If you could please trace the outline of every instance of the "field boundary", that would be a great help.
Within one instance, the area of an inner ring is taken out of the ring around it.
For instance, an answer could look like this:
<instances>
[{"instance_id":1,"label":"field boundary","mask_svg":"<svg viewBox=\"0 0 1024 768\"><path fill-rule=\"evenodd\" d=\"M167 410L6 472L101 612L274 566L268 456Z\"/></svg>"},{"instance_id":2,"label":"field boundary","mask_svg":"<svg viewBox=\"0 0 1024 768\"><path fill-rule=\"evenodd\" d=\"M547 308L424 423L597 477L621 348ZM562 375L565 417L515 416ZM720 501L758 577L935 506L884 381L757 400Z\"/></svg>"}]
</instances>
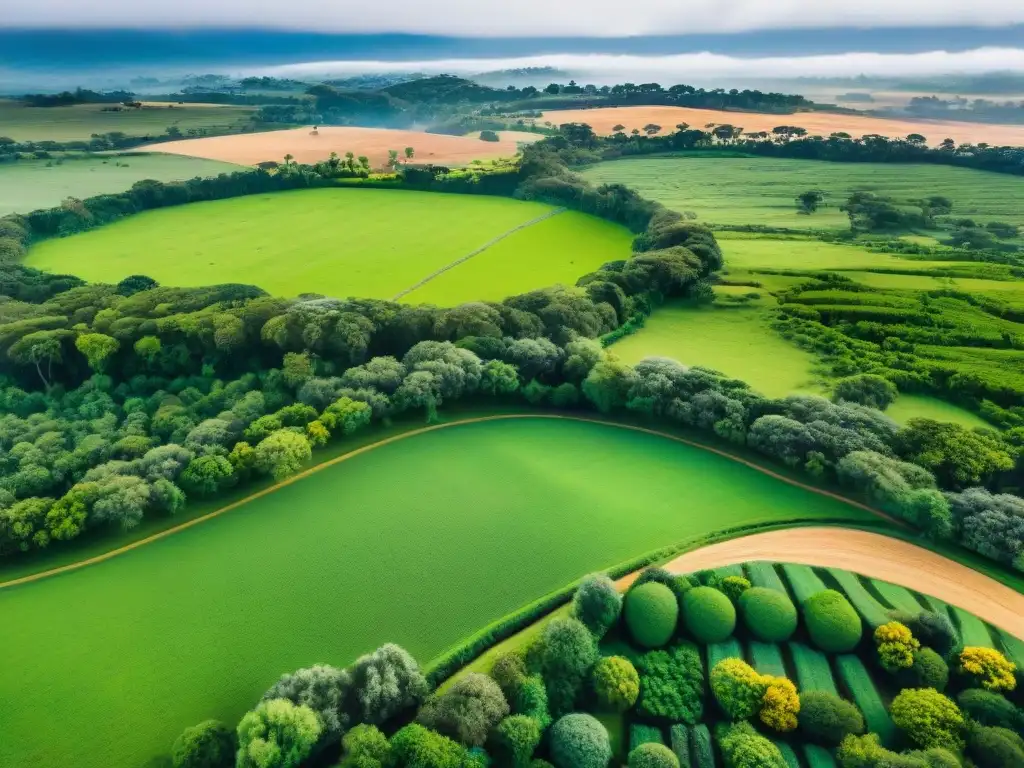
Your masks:
<instances>
[{"instance_id":1,"label":"field boundary","mask_svg":"<svg viewBox=\"0 0 1024 768\"><path fill-rule=\"evenodd\" d=\"M661 437L718 455L791 485L868 512L900 528L908 528L907 524L865 504L831 491L813 486L791 478L724 450L659 430L594 417L559 414L526 413L522 414L500 414L467 418L418 428L374 442L313 466L284 480L206 514L104 553L51 569L0 582L0 590L37 581L100 563L218 517L324 470L380 447L435 431L471 424L514 419L552 419L599 424Z\"/></svg>"},{"instance_id":2,"label":"field boundary","mask_svg":"<svg viewBox=\"0 0 1024 768\"><path fill-rule=\"evenodd\" d=\"M397 301L448 271L462 264L497 244L497 243L518 232L562 213L567 211L563 206L549 211L533 219L518 225L492 239L473 251L431 273L410 287L403 289L390 300Z\"/></svg>"}]
</instances>

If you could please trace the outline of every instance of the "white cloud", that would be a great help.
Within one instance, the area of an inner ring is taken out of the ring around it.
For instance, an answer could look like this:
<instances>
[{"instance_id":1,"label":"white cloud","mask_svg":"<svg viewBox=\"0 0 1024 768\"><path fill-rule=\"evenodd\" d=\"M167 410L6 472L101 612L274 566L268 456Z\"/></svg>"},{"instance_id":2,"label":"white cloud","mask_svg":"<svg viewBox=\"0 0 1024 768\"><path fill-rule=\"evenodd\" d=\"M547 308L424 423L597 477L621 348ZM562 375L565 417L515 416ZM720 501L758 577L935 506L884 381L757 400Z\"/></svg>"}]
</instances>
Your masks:
<instances>
[{"instance_id":1,"label":"white cloud","mask_svg":"<svg viewBox=\"0 0 1024 768\"><path fill-rule=\"evenodd\" d=\"M980 0L945 2L930 0L732 0L643 0L637 3L610 0L393 0L386 2L363 0L181 0L171 3L140 0L6 0L0 26L121 27L258 26L338 32L401 32L460 35L507 36L616 36L740 31L805 27L851 27L976 25L998 26L1024 22L1024 3L1007 0Z\"/></svg>"}]
</instances>

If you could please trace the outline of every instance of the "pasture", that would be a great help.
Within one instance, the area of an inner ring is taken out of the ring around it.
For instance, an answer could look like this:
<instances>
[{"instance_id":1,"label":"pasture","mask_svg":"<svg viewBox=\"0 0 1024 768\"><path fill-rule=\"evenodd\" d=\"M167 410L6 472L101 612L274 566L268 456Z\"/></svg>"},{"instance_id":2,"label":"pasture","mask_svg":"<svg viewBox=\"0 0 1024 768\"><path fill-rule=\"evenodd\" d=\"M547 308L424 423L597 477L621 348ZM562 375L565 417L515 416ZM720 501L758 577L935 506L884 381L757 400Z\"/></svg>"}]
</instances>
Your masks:
<instances>
[{"instance_id":1,"label":"pasture","mask_svg":"<svg viewBox=\"0 0 1024 768\"><path fill-rule=\"evenodd\" d=\"M198 104L180 105L176 104L148 105L141 108L121 111L104 111L104 107L117 106L101 104L86 104L52 107L27 107L23 103L0 99L0 135L19 141L88 141L93 134L120 132L130 136L160 137L165 135L167 128L175 127L185 135L190 131L225 131L238 130L249 124L256 107Z\"/></svg>"},{"instance_id":2,"label":"pasture","mask_svg":"<svg viewBox=\"0 0 1024 768\"><path fill-rule=\"evenodd\" d=\"M637 106L545 111L539 120L557 125L573 122L589 124L598 134L611 135L616 125L623 125L627 134L634 129L643 130L647 124L662 126L662 133L671 133L679 123L686 123L694 128L703 129L709 125L731 125L740 127L746 132L771 131L775 126L785 125L803 127L812 135L828 136L834 132L846 132L856 137L872 134L901 138L913 133L923 134L930 144L938 144L948 136L958 143L987 143L998 146L1019 146L1024 144L1024 126L931 120L902 120L823 112L802 112L791 114L774 114L728 111L669 106Z\"/></svg>"},{"instance_id":3,"label":"pasture","mask_svg":"<svg viewBox=\"0 0 1024 768\"><path fill-rule=\"evenodd\" d=\"M376 189L318 189L242 197L146 212L98 229L66 238L44 241L31 249L25 263L36 268L75 274L92 281L115 282L130 274L144 273L167 285L196 286L239 282L258 285L274 295L291 296L312 292L339 297L391 298L426 277L506 233L554 210L548 205L496 197ZM583 214L564 213L517 231L497 244L499 259L491 261L487 250L452 270L439 290L427 285L430 300L457 302L506 296L521 288L544 288L554 279L575 278L607 261L628 255L629 233L623 228ZM474 280L460 282L453 274L466 267L473 270ZM534 273L522 271L516 260L521 257L538 267ZM576 246L577 236L589 245L586 249Z\"/></svg>"},{"instance_id":4,"label":"pasture","mask_svg":"<svg viewBox=\"0 0 1024 768\"><path fill-rule=\"evenodd\" d=\"M381 447L281 489L240 509L84 570L0 591L5 672L0 679L0 699L20 702L6 713L1 765L75 765L79 768L154 765L182 728L211 716L233 723L283 671L321 662L343 665L385 641L398 642L424 662L483 625L591 571L723 527L778 520L840 518L856 523L878 520L867 512L779 481L725 457L655 436L593 423L524 419L472 424L424 434Z\"/></svg>"},{"instance_id":5,"label":"pasture","mask_svg":"<svg viewBox=\"0 0 1024 768\"><path fill-rule=\"evenodd\" d=\"M844 230L849 228L848 216L838 209L854 191L869 191L904 201L938 194L952 200L954 217L969 217L979 222L1000 221L1024 225L1024 211L1018 203L1024 195L1024 177L946 166L827 162L769 158L704 156L621 159L588 167L582 174L595 183L624 183L676 210L696 212L699 221L715 225L763 225L793 229ZM825 207L810 216L797 213L796 196L813 188L826 193Z\"/></svg>"},{"instance_id":6,"label":"pasture","mask_svg":"<svg viewBox=\"0 0 1024 768\"><path fill-rule=\"evenodd\" d=\"M26 160L13 163L0 164L0 216L12 213L26 213L34 210L56 206L69 197L81 199L96 195L123 192L140 180L179 181L200 176L204 177L237 171L239 167L221 162L157 154L134 154L129 156L116 155L67 158L60 162L48 160Z\"/></svg>"},{"instance_id":7,"label":"pasture","mask_svg":"<svg viewBox=\"0 0 1024 768\"><path fill-rule=\"evenodd\" d=\"M389 150L398 151L402 157L406 146L415 149L414 162L450 165L468 165L473 161L515 156L521 140L514 134L501 133L499 142L486 142L473 137L432 134L419 131L377 128L322 126L314 133L309 127L230 136L218 136L162 143L158 148L163 152L248 165L271 161L281 162L286 154L291 154L296 162L310 164L327 159L332 151L343 157L346 152L368 157L372 167L378 169L386 166Z\"/></svg>"}]
</instances>

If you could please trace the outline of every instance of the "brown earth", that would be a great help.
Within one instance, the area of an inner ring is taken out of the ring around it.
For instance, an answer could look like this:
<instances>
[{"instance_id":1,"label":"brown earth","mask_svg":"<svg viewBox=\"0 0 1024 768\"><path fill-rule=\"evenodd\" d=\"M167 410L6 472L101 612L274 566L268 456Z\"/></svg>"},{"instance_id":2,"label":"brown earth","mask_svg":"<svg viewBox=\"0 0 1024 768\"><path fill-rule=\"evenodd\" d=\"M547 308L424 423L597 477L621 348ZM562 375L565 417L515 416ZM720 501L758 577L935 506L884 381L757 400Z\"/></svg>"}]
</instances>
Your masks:
<instances>
[{"instance_id":1,"label":"brown earth","mask_svg":"<svg viewBox=\"0 0 1024 768\"><path fill-rule=\"evenodd\" d=\"M502 136L499 142L485 142L475 138L424 133L418 131L355 127L320 127L314 135L311 127L295 129L192 139L161 143L144 148L140 151L176 154L247 165L271 161L281 162L286 154L291 154L297 163L310 164L327 159L333 151L343 158L346 152L368 157L373 168L378 169L386 166L389 150L397 150L402 157L406 147L413 147L415 151L413 162L467 165L477 159L485 160L516 155L518 147L516 139Z\"/></svg>"},{"instance_id":2,"label":"brown earth","mask_svg":"<svg viewBox=\"0 0 1024 768\"><path fill-rule=\"evenodd\" d=\"M682 555L664 566L672 573L684 573L758 560L786 562L822 567L836 567L895 584L935 597L974 614L983 620L1017 637L1024 638L1024 595L974 570L931 551L902 540L860 530L835 527L805 527L755 534L711 545ZM634 574L619 582L624 588L635 578Z\"/></svg>"},{"instance_id":3,"label":"brown earth","mask_svg":"<svg viewBox=\"0 0 1024 768\"><path fill-rule=\"evenodd\" d=\"M694 128L702 129L709 124L729 124L743 128L745 132L771 131L775 126L786 125L803 127L812 135L827 136L833 132L846 132L855 137L870 134L877 134L889 137L904 137L913 133L924 135L933 145L948 137L959 143L987 143L997 146L1024 146L1024 125L987 124L951 121L901 120L818 112L804 112L786 115L699 109L667 106L638 106L552 111L544 113L541 121L549 121L556 125L571 122L588 123L598 134L611 135L615 125L622 124L628 133L634 128L642 130L646 124L661 125L664 133L672 132L678 123L687 123Z\"/></svg>"}]
</instances>

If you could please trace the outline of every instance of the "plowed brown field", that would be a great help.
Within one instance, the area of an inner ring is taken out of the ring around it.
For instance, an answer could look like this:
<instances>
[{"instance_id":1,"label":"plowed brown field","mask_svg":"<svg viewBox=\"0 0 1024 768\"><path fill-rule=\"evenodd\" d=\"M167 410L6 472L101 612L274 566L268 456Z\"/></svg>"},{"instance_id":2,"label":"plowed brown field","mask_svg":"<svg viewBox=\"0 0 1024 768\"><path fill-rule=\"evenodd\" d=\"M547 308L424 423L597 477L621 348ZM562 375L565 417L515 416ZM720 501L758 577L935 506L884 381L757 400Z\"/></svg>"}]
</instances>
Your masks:
<instances>
[{"instance_id":1,"label":"plowed brown field","mask_svg":"<svg viewBox=\"0 0 1024 768\"><path fill-rule=\"evenodd\" d=\"M611 135L616 124L624 125L627 133L635 128L642 131L647 124L661 125L664 133L672 132L678 123L688 123L691 127L702 129L708 124L729 124L743 128L745 132L771 131L775 126L786 125L803 127L812 135L827 136L833 132L846 132L857 138L871 133L892 137L904 137L913 133L924 135L932 145L948 137L959 143L987 143L997 146L1024 146L1024 125L985 124L951 121L901 120L819 112L804 112L786 115L699 109L667 106L638 106L552 111L544 113L540 121L549 121L556 125L571 122L588 123L598 134Z\"/></svg>"},{"instance_id":2,"label":"plowed brown field","mask_svg":"<svg viewBox=\"0 0 1024 768\"><path fill-rule=\"evenodd\" d=\"M334 152L343 157L346 152L368 157L373 168L383 168L388 161L388 150L397 150L404 158L404 149L411 146L415 151L413 162L466 165L476 159L484 160L515 155L519 146L515 138L499 134L501 141L488 143L471 137L430 134L418 131L355 127L320 127L315 135L310 127L296 129L190 139L152 145L139 151L170 153L248 165L271 161L281 162L286 154L291 154L298 163L309 164L325 160Z\"/></svg>"}]
</instances>

